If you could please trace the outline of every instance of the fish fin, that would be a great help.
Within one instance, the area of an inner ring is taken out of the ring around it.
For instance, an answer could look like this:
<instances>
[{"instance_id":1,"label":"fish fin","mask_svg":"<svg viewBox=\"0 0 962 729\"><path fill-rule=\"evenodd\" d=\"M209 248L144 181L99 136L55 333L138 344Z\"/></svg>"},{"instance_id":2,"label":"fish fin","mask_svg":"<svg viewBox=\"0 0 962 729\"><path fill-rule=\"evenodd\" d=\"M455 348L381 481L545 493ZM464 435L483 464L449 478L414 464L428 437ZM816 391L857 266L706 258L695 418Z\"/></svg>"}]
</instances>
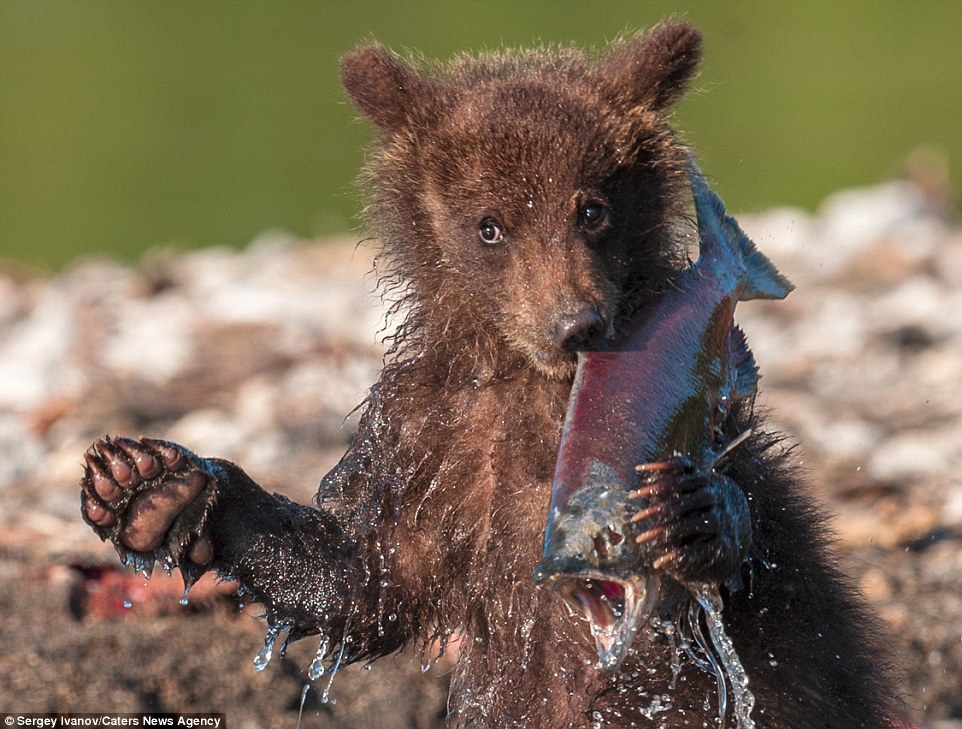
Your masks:
<instances>
[{"instance_id":1,"label":"fish fin","mask_svg":"<svg viewBox=\"0 0 962 729\"><path fill-rule=\"evenodd\" d=\"M730 397L732 401L744 400L755 396L760 377L758 368L743 331L738 326L733 324L729 330L727 343L729 360L729 370L732 374L730 378L731 388Z\"/></svg>"},{"instance_id":2,"label":"fish fin","mask_svg":"<svg viewBox=\"0 0 962 729\"><path fill-rule=\"evenodd\" d=\"M711 251L717 240L727 246L728 252L739 260L746 270L740 300L763 299L784 299L794 287L788 279L779 272L771 261L762 253L742 230L736 220L727 213L723 201L709 186L702 173L693 160L689 159L689 174L692 185L700 238L701 256Z\"/></svg>"}]
</instances>

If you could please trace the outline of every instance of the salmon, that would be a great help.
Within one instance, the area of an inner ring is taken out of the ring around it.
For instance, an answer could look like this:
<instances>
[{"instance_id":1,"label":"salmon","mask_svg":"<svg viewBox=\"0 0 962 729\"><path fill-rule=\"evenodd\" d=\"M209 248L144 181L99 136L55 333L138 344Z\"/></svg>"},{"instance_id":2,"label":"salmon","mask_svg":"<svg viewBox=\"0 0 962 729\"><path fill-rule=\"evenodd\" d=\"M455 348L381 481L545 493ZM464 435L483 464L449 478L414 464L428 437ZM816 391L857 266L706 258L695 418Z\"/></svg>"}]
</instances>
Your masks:
<instances>
[{"instance_id":1,"label":"salmon","mask_svg":"<svg viewBox=\"0 0 962 729\"><path fill-rule=\"evenodd\" d=\"M743 232L693 163L689 167L699 234L699 258L665 290L637 312L624 331L595 351L581 352L567 411L552 487L542 560L535 571L535 582L560 593L576 613L583 613L592 624L602 668L613 670L623 657L640 620L648 618L656 603L660 578L643 544L637 544L638 526L630 520L638 505L632 505L629 494L639 486L638 467L680 458L695 468L710 470L727 446L718 446L718 429L736 403L755 396L759 373L743 334L732 322L737 301L783 298L794 288Z\"/></svg>"}]
</instances>

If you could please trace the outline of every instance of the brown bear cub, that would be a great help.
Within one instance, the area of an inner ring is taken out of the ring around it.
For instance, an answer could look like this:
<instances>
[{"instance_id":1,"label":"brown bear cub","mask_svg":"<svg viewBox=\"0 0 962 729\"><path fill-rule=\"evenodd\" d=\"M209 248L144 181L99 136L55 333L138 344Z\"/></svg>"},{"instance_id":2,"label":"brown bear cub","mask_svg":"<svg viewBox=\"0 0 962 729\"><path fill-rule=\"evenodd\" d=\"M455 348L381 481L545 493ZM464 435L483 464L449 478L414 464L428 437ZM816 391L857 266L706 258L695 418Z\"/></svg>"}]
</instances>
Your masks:
<instances>
[{"instance_id":1,"label":"brown bear cub","mask_svg":"<svg viewBox=\"0 0 962 729\"><path fill-rule=\"evenodd\" d=\"M179 565L189 580L212 568L264 604L271 626L288 629L290 640L317 634L329 660L364 661L457 633L463 637L450 700L452 725L478 727L718 727L717 679L676 647L670 631L645 626L618 672L598 671L592 635L555 594L535 587L531 576L540 557L554 464L578 351L595 346L688 265L684 241L691 236L687 154L668 124L669 111L694 74L702 51L699 32L683 22L667 22L596 57L572 49L493 53L420 70L374 44L345 56L341 75L349 96L379 132L365 178L371 192L367 211L391 268L386 288L403 316L379 382L372 387L351 449L320 485L316 507L302 506L264 491L231 462L200 458L180 446L155 440L102 439L88 453L82 493L83 517L134 566ZM891 727L892 702L875 648L875 626L832 563L821 517L787 466L777 438L765 435L745 407L728 424L733 435L752 427L757 435L733 452L725 472L743 491L752 520L750 556L736 567L717 553L724 535L709 533L692 545L670 528L693 507L675 491L664 489L664 530L654 549L687 557L672 561L666 579L694 577L723 585L724 621L747 673L756 702L752 717L758 727ZM697 501L709 528L724 529L724 505L707 492ZM660 617L673 620L677 606L664 606Z\"/></svg>"}]
</instances>

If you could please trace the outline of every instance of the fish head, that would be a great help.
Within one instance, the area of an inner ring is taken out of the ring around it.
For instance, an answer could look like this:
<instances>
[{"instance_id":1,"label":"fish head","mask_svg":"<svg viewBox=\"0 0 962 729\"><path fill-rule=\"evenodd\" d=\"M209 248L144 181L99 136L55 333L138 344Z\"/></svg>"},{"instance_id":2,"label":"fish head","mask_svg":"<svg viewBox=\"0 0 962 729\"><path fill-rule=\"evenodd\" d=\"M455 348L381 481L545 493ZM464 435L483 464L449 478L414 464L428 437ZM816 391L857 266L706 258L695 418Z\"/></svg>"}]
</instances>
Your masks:
<instances>
[{"instance_id":1,"label":"fish head","mask_svg":"<svg viewBox=\"0 0 962 729\"><path fill-rule=\"evenodd\" d=\"M565 603L571 615L587 622L598 653L598 669L614 673L628 655L638 631L651 614L657 601L660 581L656 575L640 575L616 578L590 571L568 574L547 574L538 570L535 574L536 582L558 593Z\"/></svg>"},{"instance_id":2,"label":"fish head","mask_svg":"<svg viewBox=\"0 0 962 729\"><path fill-rule=\"evenodd\" d=\"M635 541L628 515L627 490L594 484L577 490L563 503L552 508L547 530L543 557L535 572L535 583L556 592L564 601L571 614L586 621L596 644L599 669L614 672L630 651L635 635L653 609L658 593L659 578L646 566L649 562L644 552Z\"/></svg>"}]
</instances>

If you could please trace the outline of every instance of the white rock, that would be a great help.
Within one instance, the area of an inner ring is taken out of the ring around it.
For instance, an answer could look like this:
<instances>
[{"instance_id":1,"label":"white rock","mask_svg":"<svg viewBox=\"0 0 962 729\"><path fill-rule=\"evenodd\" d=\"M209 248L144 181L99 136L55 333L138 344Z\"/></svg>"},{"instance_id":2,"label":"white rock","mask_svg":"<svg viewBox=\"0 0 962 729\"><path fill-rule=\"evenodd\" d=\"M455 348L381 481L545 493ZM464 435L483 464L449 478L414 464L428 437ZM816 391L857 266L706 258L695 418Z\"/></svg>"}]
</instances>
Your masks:
<instances>
[{"instance_id":1,"label":"white rock","mask_svg":"<svg viewBox=\"0 0 962 729\"><path fill-rule=\"evenodd\" d=\"M947 335L951 320L944 318L943 314L946 310L946 298L948 294L940 284L931 278L922 276L914 276L870 302L864 302L862 306L865 311L866 322L873 332L891 332L900 328L912 326L939 336Z\"/></svg>"},{"instance_id":2,"label":"white rock","mask_svg":"<svg viewBox=\"0 0 962 729\"><path fill-rule=\"evenodd\" d=\"M213 408L206 408L191 412L172 425L166 435L167 438L181 444L200 455L206 457L220 457L243 462L242 456L255 436L255 431L240 421L231 413Z\"/></svg>"},{"instance_id":3,"label":"white rock","mask_svg":"<svg viewBox=\"0 0 962 729\"><path fill-rule=\"evenodd\" d=\"M0 492L10 485L31 481L35 477L43 460L46 448L42 440L32 432L23 416L15 413L5 413L0 409ZM82 451L77 456L79 461ZM5 516L10 517L9 511Z\"/></svg>"},{"instance_id":4,"label":"white rock","mask_svg":"<svg viewBox=\"0 0 962 729\"><path fill-rule=\"evenodd\" d=\"M81 388L84 378L70 355L73 348L77 327L74 317L74 307L61 288L48 286L41 290L33 307L10 327L0 345L0 408L21 411L39 407L49 399L76 394Z\"/></svg>"},{"instance_id":5,"label":"white rock","mask_svg":"<svg viewBox=\"0 0 962 729\"><path fill-rule=\"evenodd\" d=\"M874 244L888 237L911 237L911 226L931 218L925 198L916 186L906 181L894 181L871 187L847 190L835 193L826 199L819 208L819 229L818 236L827 261L838 263L839 270L854 257L865 252Z\"/></svg>"},{"instance_id":6,"label":"white rock","mask_svg":"<svg viewBox=\"0 0 962 729\"><path fill-rule=\"evenodd\" d=\"M881 443L870 459L868 465L869 474L878 480L891 482L896 481L908 484L935 479L944 482L950 473L957 473L962 464L962 444L956 432L926 430L921 432L909 432L899 433Z\"/></svg>"},{"instance_id":7,"label":"white rock","mask_svg":"<svg viewBox=\"0 0 962 729\"><path fill-rule=\"evenodd\" d=\"M101 350L102 363L108 369L122 376L134 376L156 384L168 381L181 372L192 362L195 346L196 309L189 301L171 292L154 298L128 300L116 312L116 321Z\"/></svg>"}]
</instances>

